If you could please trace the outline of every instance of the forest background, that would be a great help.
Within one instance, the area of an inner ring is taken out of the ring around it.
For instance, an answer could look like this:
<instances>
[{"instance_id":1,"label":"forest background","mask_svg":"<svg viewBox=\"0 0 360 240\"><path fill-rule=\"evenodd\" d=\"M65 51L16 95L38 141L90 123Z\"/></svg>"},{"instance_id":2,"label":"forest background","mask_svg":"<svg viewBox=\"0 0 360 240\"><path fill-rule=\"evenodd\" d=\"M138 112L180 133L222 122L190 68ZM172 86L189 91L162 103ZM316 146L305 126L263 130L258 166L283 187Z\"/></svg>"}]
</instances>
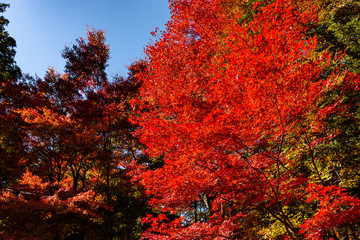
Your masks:
<instances>
[{"instance_id":1,"label":"forest background","mask_svg":"<svg viewBox=\"0 0 360 240\"><path fill-rule=\"evenodd\" d=\"M16 43L6 30L8 20L1 16L0 77L1 82L0 121L0 236L4 239L308 239L358 239L360 234L359 102L360 26L360 1L330 0L307 1L291 0L170 0L171 18L165 29L152 32L154 41L145 48L143 59L130 63L128 76L108 76L106 70L110 53L104 30L88 27L87 35L64 49L61 54L65 61L64 74L49 68L43 78L22 73L14 60ZM0 9L3 14L8 6L0 3Z\"/></svg>"}]
</instances>

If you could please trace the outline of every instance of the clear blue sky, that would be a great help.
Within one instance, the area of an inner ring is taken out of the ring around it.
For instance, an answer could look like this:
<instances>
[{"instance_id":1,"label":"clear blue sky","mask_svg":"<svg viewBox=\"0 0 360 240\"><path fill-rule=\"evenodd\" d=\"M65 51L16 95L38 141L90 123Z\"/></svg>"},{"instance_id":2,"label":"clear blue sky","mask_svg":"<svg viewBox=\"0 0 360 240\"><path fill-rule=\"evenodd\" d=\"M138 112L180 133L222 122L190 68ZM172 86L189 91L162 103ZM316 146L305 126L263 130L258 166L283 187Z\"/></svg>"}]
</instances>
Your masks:
<instances>
[{"instance_id":1,"label":"clear blue sky","mask_svg":"<svg viewBox=\"0 0 360 240\"><path fill-rule=\"evenodd\" d=\"M64 61L61 57L61 52L65 46L73 44L77 38L86 36L86 25L106 30L107 42L110 46L111 56L107 72L111 77L115 74L126 75L127 71L126 67L134 60L141 58L145 46L150 42L151 36L150 32L158 26L161 30L165 29L164 24L170 19L169 6L168 0L43 0L5 0L1 2L11 4L4 15L10 22L6 29L17 42L17 54L15 59L23 72L43 77L47 68L53 66L58 72L63 72Z\"/></svg>"}]
</instances>

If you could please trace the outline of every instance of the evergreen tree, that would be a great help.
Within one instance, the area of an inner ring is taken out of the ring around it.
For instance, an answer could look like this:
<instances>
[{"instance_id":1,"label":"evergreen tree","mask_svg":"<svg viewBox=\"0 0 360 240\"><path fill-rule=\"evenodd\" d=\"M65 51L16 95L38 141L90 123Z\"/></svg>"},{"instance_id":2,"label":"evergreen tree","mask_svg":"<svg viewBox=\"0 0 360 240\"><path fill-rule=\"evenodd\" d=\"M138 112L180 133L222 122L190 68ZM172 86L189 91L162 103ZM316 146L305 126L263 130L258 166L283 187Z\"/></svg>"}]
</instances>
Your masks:
<instances>
[{"instance_id":1,"label":"evergreen tree","mask_svg":"<svg viewBox=\"0 0 360 240\"><path fill-rule=\"evenodd\" d=\"M1 83L9 79L17 79L20 75L20 69L16 64L14 59L15 53L16 42L9 34L5 29L9 22L4 16L0 16L0 79ZM8 4L0 3L0 13L4 13L6 9L9 5Z\"/></svg>"},{"instance_id":2,"label":"evergreen tree","mask_svg":"<svg viewBox=\"0 0 360 240\"><path fill-rule=\"evenodd\" d=\"M21 122L18 115L13 110L14 105L20 104L22 101L22 85L17 82L21 74L19 67L16 64L14 59L15 53L16 42L5 29L9 22L3 15L9 4L0 3L0 72L0 188L7 184L9 180L21 176L21 168L18 164L19 161L23 152L22 142L23 137L20 130Z\"/></svg>"}]
</instances>

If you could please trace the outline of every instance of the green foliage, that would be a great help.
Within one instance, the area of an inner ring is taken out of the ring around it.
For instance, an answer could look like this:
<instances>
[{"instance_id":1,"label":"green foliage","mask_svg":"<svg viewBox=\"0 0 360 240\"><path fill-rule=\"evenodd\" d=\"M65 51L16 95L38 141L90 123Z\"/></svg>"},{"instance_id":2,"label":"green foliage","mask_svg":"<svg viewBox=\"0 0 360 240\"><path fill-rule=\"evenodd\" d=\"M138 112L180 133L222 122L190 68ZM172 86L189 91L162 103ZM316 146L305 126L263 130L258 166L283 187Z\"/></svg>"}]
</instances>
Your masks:
<instances>
[{"instance_id":1,"label":"green foliage","mask_svg":"<svg viewBox=\"0 0 360 240\"><path fill-rule=\"evenodd\" d=\"M19 68L14 61L16 43L14 39L10 37L8 33L5 29L9 22L3 15L9 4L0 3L0 73L0 188L1 188L8 184L10 180L20 177L24 168L19 163L24 152L22 144L23 142L23 136L20 129L23 123L17 114L13 112L13 106L18 104L22 101L23 93L23 86L17 82L21 74Z\"/></svg>"},{"instance_id":2,"label":"green foliage","mask_svg":"<svg viewBox=\"0 0 360 240\"><path fill-rule=\"evenodd\" d=\"M329 50L336 59L343 54L345 54L341 61L342 67L356 73L360 73L360 44L359 40L360 32L360 1L356 0L349 1L324 1L324 9L319 13L320 21L314 30L315 35L319 38L319 51Z\"/></svg>"},{"instance_id":3,"label":"green foliage","mask_svg":"<svg viewBox=\"0 0 360 240\"><path fill-rule=\"evenodd\" d=\"M8 33L5 29L9 22L5 17L1 15L0 18L0 84L9 79L17 79L20 75L20 69L16 64L14 60L16 43L14 39L10 37ZM4 13L6 9L9 5L8 4L0 3L0 13Z\"/></svg>"}]
</instances>

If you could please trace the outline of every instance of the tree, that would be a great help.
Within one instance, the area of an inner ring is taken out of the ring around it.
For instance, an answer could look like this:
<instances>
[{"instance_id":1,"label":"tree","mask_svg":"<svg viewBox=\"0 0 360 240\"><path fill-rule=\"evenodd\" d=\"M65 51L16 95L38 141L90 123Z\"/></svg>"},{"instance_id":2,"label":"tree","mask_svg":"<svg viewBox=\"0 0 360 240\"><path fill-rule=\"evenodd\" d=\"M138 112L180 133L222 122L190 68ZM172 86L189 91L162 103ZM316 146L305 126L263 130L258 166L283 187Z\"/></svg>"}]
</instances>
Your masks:
<instances>
[{"instance_id":1,"label":"tree","mask_svg":"<svg viewBox=\"0 0 360 240\"><path fill-rule=\"evenodd\" d=\"M304 232L309 236L318 230L302 223L307 219L317 218L316 212L327 215L314 202L308 203L305 190L309 184L318 181L320 158L316 158L304 163L292 155L299 146L297 141L305 136L310 128L322 130L324 113L330 113L341 101L335 98L333 102L325 107L319 107L322 98L342 81L355 84L343 90L350 91L356 90L359 77L355 75L344 77L340 73L325 74L331 61L330 53L315 54L318 44L317 37L309 37L308 32L317 21L316 9L307 6L300 6L297 1L264 1L253 4L253 17L244 22L243 11L229 11L229 6L241 6L241 1L212 0L211 1L171 1L172 19L158 41L146 49L149 73L144 76L139 101L143 105L142 115L135 120L142 126L138 132L142 141L148 148L150 156L163 156L164 166L155 170L139 171L138 176L152 198L150 203L162 213L147 217L144 221L152 225L144 236L150 239L211 239L278 238L301 239ZM322 229L321 236L336 237L331 231L331 227L337 228L347 223L355 225L345 217L340 222ZM357 219L358 205L356 198L348 199L348 193L342 192L338 197L348 203ZM310 113L314 113L317 117L310 122ZM169 214L177 214L178 218L169 219ZM312 207L316 210L309 214L306 210ZM335 216L351 216L340 213ZM307 173L301 166L306 164ZM205 216L199 218L199 212ZM300 228L308 229L300 232Z\"/></svg>"},{"instance_id":2,"label":"tree","mask_svg":"<svg viewBox=\"0 0 360 240\"><path fill-rule=\"evenodd\" d=\"M338 239L345 238L356 239L359 232L358 225L342 214L352 214L356 220L356 213L352 212L357 209L356 199L358 195L359 186L358 182L359 164L359 148L358 144L359 126L359 92L358 88L359 84L357 72L359 46L355 39L359 34L357 27L359 18L358 1L318 1L322 7L318 10L319 22L314 25L309 32L316 35L319 43L316 52L321 54L326 51L332 55L332 64L324 71L323 76L328 76L335 72L341 71L344 75L338 79L337 84L327 90L317 103L317 110L309 114L306 122L308 126L307 130L303 132L302 136L298 141L298 145L295 152L302 169L309 174L313 174L312 179L316 179L317 191L324 191L328 193L337 192L339 196L333 195L328 201L339 203L339 206L334 205L325 207L329 203L313 205L312 218L304 226L309 226L313 224L308 234L314 234L308 238L316 239L331 238ZM332 213L337 220L330 227L320 222L329 218ZM351 208L348 200L355 197L352 210L343 211L343 207ZM323 202L317 198L317 203ZM332 188L340 190L328 190ZM339 191L344 191L340 195Z\"/></svg>"},{"instance_id":3,"label":"tree","mask_svg":"<svg viewBox=\"0 0 360 240\"><path fill-rule=\"evenodd\" d=\"M9 79L16 79L20 77L20 70L18 66L16 64L14 60L16 43L14 39L10 37L8 33L5 29L9 22L4 16L0 16L0 29L1 33L0 38L1 45L0 46L0 51L1 55L0 62L1 60L0 69L1 83L3 83ZM8 4L1 3L0 6L0 12L3 14L8 6L10 5Z\"/></svg>"},{"instance_id":4,"label":"tree","mask_svg":"<svg viewBox=\"0 0 360 240\"><path fill-rule=\"evenodd\" d=\"M360 46L356 39L360 34L359 30L360 2L356 0L350 1L337 0L333 1L322 0L317 2L322 6L319 11L319 17L320 21L314 27L311 32L311 33L316 35L319 41L318 51L329 51L334 57L343 55L340 62L335 63L338 67L342 63L346 63L340 67L356 73L358 73L359 61L359 52Z\"/></svg>"},{"instance_id":5,"label":"tree","mask_svg":"<svg viewBox=\"0 0 360 240\"><path fill-rule=\"evenodd\" d=\"M8 184L10 180L21 176L24 170L23 166L19 164L24 152L22 146L24 136L21 134L20 127L23 124L16 113L13 112L14 107L20 105L23 97L23 92L24 88L22 84L18 82L21 75L20 69L16 64L14 59L15 53L16 42L8 33L5 29L9 22L2 14L0 17L0 177L0 188L2 188ZM2 3L0 5L0 13L3 14L9 5Z\"/></svg>"},{"instance_id":6,"label":"tree","mask_svg":"<svg viewBox=\"0 0 360 240\"><path fill-rule=\"evenodd\" d=\"M105 32L101 30L88 29L86 39L80 38L72 47L66 47L62 54L66 61L65 74L60 74L50 68L43 79L28 77L24 80L26 101L23 105L13 105L13 110L24 124L21 130L25 137L25 144L21 147L25 153L22 160L29 169L18 177L14 177L9 185L1 192L0 199L2 214L0 236L9 238L16 237L42 239L101 239L105 238L136 239L142 230L140 219L148 208L141 188L132 183L128 174L130 162L138 159L141 155L140 151L142 147L132 133L137 126L130 123L129 119L133 109L129 102L137 94L140 83L134 75L142 69L142 62L132 64L129 78L117 77L110 82L105 71L110 50L106 44ZM33 226L33 221L39 224Z\"/></svg>"}]
</instances>

